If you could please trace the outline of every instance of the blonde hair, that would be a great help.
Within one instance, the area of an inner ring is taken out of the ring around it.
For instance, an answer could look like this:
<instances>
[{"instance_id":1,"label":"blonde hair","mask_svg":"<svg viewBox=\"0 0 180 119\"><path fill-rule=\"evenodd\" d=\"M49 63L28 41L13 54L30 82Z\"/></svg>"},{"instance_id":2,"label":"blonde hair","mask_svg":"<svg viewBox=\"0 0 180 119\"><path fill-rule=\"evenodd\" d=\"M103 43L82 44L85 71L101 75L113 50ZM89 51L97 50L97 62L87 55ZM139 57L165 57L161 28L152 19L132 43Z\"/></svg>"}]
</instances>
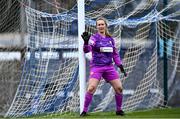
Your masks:
<instances>
[{"instance_id":1,"label":"blonde hair","mask_svg":"<svg viewBox=\"0 0 180 119\"><path fill-rule=\"evenodd\" d=\"M97 25L97 21L102 20L105 22L106 27L105 31L105 35L111 37L113 35L110 34L108 30L108 26L107 19L104 18L104 17L100 17L96 19L96 27Z\"/></svg>"}]
</instances>

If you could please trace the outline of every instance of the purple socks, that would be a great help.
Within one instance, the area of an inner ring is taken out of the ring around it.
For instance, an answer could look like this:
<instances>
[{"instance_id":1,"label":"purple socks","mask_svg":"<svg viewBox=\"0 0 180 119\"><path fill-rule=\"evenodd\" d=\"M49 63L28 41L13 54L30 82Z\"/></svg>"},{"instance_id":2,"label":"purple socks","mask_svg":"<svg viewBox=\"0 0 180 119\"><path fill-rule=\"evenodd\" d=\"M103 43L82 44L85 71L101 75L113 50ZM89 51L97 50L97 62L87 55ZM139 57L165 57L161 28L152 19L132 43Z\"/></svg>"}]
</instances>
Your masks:
<instances>
[{"instance_id":1,"label":"purple socks","mask_svg":"<svg viewBox=\"0 0 180 119\"><path fill-rule=\"evenodd\" d=\"M88 108L90 104L92 101L93 94L92 94L88 92L86 92L85 96L84 107L83 111L86 112L88 111ZM120 92L120 94L116 93L115 95L116 105L116 111L118 111L122 110L121 108L122 106L122 102L123 96Z\"/></svg>"},{"instance_id":2,"label":"purple socks","mask_svg":"<svg viewBox=\"0 0 180 119\"><path fill-rule=\"evenodd\" d=\"M116 106L116 111L118 111L123 110L121 109L123 96L122 93L118 94L118 93L115 94Z\"/></svg>"},{"instance_id":3,"label":"purple socks","mask_svg":"<svg viewBox=\"0 0 180 119\"><path fill-rule=\"evenodd\" d=\"M92 100L93 94L92 94L88 92L86 92L84 104L84 108L83 111L86 112L88 111L88 108Z\"/></svg>"}]
</instances>

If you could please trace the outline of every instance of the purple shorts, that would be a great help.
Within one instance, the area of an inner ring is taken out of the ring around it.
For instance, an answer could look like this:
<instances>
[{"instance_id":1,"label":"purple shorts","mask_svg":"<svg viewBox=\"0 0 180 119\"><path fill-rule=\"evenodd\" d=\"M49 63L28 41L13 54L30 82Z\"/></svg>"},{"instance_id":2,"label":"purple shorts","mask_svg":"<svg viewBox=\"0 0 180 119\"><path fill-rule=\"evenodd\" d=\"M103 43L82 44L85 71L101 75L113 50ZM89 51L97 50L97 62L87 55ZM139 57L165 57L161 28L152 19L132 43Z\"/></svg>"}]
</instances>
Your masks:
<instances>
[{"instance_id":1,"label":"purple shorts","mask_svg":"<svg viewBox=\"0 0 180 119\"><path fill-rule=\"evenodd\" d=\"M115 79L119 79L119 73L116 71L114 66L113 65L110 65L106 66L92 66L90 69L90 78L94 78L100 80L101 80L102 76L107 82Z\"/></svg>"}]
</instances>

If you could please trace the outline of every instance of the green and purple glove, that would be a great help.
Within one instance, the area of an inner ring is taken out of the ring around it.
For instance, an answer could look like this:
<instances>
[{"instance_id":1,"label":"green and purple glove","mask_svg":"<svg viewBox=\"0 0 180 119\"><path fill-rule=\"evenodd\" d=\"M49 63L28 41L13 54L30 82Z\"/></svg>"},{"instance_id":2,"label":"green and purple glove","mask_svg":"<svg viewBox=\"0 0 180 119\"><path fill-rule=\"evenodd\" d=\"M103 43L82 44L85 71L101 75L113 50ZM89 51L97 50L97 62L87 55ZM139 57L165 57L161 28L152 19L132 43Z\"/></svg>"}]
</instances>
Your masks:
<instances>
[{"instance_id":1,"label":"green and purple glove","mask_svg":"<svg viewBox=\"0 0 180 119\"><path fill-rule=\"evenodd\" d=\"M124 72L124 76L127 77L127 73L126 73L122 64L119 66L118 66L120 69L123 74Z\"/></svg>"},{"instance_id":2,"label":"green and purple glove","mask_svg":"<svg viewBox=\"0 0 180 119\"><path fill-rule=\"evenodd\" d=\"M84 41L84 44L87 45L88 45L89 40L91 36L88 32L83 32L83 34L81 36Z\"/></svg>"}]
</instances>

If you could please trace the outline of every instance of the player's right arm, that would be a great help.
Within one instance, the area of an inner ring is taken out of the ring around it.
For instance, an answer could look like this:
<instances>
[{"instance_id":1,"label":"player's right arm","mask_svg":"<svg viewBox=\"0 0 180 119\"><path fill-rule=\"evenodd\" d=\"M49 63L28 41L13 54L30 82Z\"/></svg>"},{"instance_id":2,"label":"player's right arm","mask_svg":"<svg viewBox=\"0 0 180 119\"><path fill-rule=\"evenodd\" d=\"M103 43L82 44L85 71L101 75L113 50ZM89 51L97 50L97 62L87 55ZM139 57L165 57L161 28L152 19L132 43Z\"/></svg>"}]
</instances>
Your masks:
<instances>
[{"instance_id":1,"label":"player's right arm","mask_svg":"<svg viewBox=\"0 0 180 119\"><path fill-rule=\"evenodd\" d=\"M92 51L92 47L94 40L93 42L93 38L88 32L84 32L81 36L84 41L84 48L83 46L84 53L88 53L88 52Z\"/></svg>"}]
</instances>

